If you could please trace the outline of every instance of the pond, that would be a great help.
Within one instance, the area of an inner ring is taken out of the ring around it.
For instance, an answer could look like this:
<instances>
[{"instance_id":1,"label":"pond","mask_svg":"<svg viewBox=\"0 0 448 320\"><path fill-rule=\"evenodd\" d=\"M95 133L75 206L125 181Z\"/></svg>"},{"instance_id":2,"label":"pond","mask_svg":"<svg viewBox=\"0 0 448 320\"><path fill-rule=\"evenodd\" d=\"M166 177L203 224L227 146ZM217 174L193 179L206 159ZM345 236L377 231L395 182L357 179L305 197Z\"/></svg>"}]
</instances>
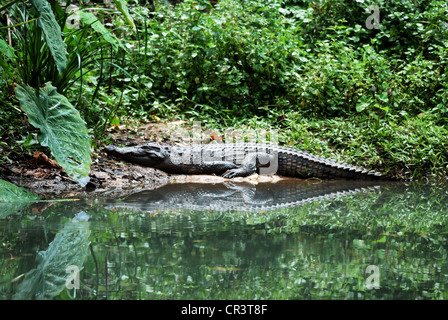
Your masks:
<instances>
[{"instance_id":1,"label":"pond","mask_svg":"<svg viewBox=\"0 0 448 320\"><path fill-rule=\"evenodd\" d=\"M20 299L122 299L270 299L282 300L299 299L448 299L448 188L443 185L392 183L325 181L289 181L273 183L168 184L153 190L127 190L125 194L111 192L95 199L79 199L25 203L0 207L0 300Z\"/></svg>"}]
</instances>

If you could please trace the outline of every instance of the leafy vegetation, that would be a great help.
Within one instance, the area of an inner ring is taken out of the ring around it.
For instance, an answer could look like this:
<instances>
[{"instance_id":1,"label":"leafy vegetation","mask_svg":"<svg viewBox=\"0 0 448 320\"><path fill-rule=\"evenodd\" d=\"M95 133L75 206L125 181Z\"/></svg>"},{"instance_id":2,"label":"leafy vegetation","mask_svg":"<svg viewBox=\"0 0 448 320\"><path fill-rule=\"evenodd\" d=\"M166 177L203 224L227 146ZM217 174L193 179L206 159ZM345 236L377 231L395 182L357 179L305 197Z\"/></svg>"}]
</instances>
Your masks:
<instances>
[{"instance_id":1,"label":"leafy vegetation","mask_svg":"<svg viewBox=\"0 0 448 320\"><path fill-rule=\"evenodd\" d=\"M17 300L45 300L52 299L66 289L67 279L67 271L70 271L69 267L77 267L76 272L82 270L84 262L88 254L90 230L88 221L88 217L84 212L80 212L70 221L66 223L53 240L45 251L40 251L37 258L38 264L36 268L28 271L25 276L13 298Z\"/></svg>"},{"instance_id":2,"label":"leafy vegetation","mask_svg":"<svg viewBox=\"0 0 448 320\"><path fill-rule=\"evenodd\" d=\"M111 58L107 55L97 56L96 51L106 50L110 46L117 50L118 39L98 21L97 17L89 12L78 12L84 27L71 30L67 28L67 23L73 14L62 7L56 2L51 5L47 0L33 0L29 3L14 0L4 6L9 12L8 19L10 23L5 27L8 31L9 45L5 39L0 39L0 48L3 55L0 64L9 77L2 80L5 84L16 87L17 98L21 103L22 108L30 119L30 123L42 131L39 141L42 146L48 146L59 163L65 170L67 174L83 186L88 182L91 160L91 144L85 123L79 116L79 112L71 104L63 94L78 80L82 85L84 75L95 62L94 69L98 67L98 61ZM127 7L123 2L122 11Z\"/></svg>"},{"instance_id":3,"label":"leafy vegetation","mask_svg":"<svg viewBox=\"0 0 448 320\"><path fill-rule=\"evenodd\" d=\"M91 160L91 148L90 141L84 121L80 118L78 113L68 101L65 97L57 93L56 88L49 83L44 87L39 89L38 91L29 86L23 87L19 85L16 90L17 97L21 104L22 109L27 113L30 123L41 130L41 135L39 136L40 144L49 147L58 163L64 168L68 175L72 177L83 186L87 184L90 170Z\"/></svg>"},{"instance_id":4,"label":"leafy vegetation","mask_svg":"<svg viewBox=\"0 0 448 320\"><path fill-rule=\"evenodd\" d=\"M0 123L2 143L6 151L4 158L16 156L7 146L15 150L35 148L36 144L28 144L36 136L30 127L26 133L16 127L23 115L13 91L16 84L40 88L49 82L76 108L86 123L93 142L106 139L105 129L112 124L151 120L156 116L163 119L199 120L208 127L218 130L248 126L255 129L274 129L280 132L279 142L349 162L376 168L393 174L421 178L427 175L444 176L447 170L447 80L448 46L447 7L445 1L378 1L379 19L376 29L365 24L373 15L369 1L335 0L284 0L254 1L222 0L212 6L208 0L154 1L154 5L142 5L136 0L115 0L113 6L81 4L81 11L67 11L68 1L64 4L39 0L24 3L14 0L6 5L11 21L0 28L0 84L3 88L0 99L0 117L16 121ZM77 19L80 28L70 27L70 22Z\"/></svg>"}]
</instances>

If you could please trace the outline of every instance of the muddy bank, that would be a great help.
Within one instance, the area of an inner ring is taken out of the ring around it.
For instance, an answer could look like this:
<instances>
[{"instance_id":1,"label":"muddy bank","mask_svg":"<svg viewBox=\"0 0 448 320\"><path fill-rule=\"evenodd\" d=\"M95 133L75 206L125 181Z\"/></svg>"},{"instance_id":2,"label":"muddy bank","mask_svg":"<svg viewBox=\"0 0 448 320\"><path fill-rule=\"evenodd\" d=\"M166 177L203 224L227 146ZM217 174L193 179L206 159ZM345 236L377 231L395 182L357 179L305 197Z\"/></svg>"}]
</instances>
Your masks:
<instances>
[{"instance_id":1,"label":"muddy bank","mask_svg":"<svg viewBox=\"0 0 448 320\"><path fill-rule=\"evenodd\" d=\"M110 191L128 189L139 187L156 187L169 181L170 177L160 171L140 166L122 162L117 159L112 159L102 150L105 144L101 144L93 153L90 177L90 181L84 189L70 178L66 174L55 162L39 151L23 154L19 157L0 164L0 178L26 188L35 193L47 198L93 197L99 194L104 194ZM137 124L133 127L123 126L111 127L108 131L111 143L125 145L143 143L151 139L159 141L168 135L170 131L183 123L178 122L167 123L157 123Z\"/></svg>"},{"instance_id":2,"label":"muddy bank","mask_svg":"<svg viewBox=\"0 0 448 320\"><path fill-rule=\"evenodd\" d=\"M97 152L94 158L94 163L91 168L90 181L84 188L71 179L59 168L42 164L38 165L32 160L6 165L0 165L0 178L26 188L31 191L47 199L54 198L68 198L85 197L89 198L103 196L112 198L142 189L154 189L169 183L186 183L191 182L216 184L225 182L230 180L214 175L170 175L158 170L113 159L103 152ZM250 183L255 184L268 182L270 183L293 179L279 176L262 176L255 175L248 177L231 179L235 183Z\"/></svg>"},{"instance_id":3,"label":"muddy bank","mask_svg":"<svg viewBox=\"0 0 448 320\"><path fill-rule=\"evenodd\" d=\"M90 180L85 189L70 178L66 174L56 163L41 152L23 155L20 159L6 163L0 164L0 178L26 188L31 191L47 199L54 198L71 198L82 197L92 198L100 196L115 197L140 189L154 189L169 183L199 182L204 183L221 183L227 180L221 177L210 175L169 175L159 170L125 162L109 155L103 151L104 145L93 152ZM156 123L140 124L138 128L120 127L114 127L109 130L112 144L123 145L133 145L153 141L164 143L170 141L170 133L179 129L183 122L173 122L169 123ZM275 182L284 179L292 179L275 176L252 176L250 177L233 179L232 182L245 182L252 183Z\"/></svg>"},{"instance_id":4,"label":"muddy bank","mask_svg":"<svg viewBox=\"0 0 448 320\"><path fill-rule=\"evenodd\" d=\"M37 165L31 160L25 160L8 164L4 164L0 166L0 178L26 188L31 191L46 198L63 197L88 197L114 190L126 189L144 186L159 185L167 182L170 178L164 173L160 171L130 164L118 163L101 152L95 153L94 162L91 168L90 181L84 188L67 176L63 170L43 164Z\"/></svg>"},{"instance_id":5,"label":"muddy bank","mask_svg":"<svg viewBox=\"0 0 448 320\"><path fill-rule=\"evenodd\" d=\"M130 163L109 155L103 151L105 143L98 143L99 147L93 152L90 181L85 188L82 187L66 175L56 162L47 157L44 153L37 151L32 154L23 154L20 159L0 164L0 178L26 188L31 191L47 199L62 198L74 198L117 197L140 190L155 189L169 183L184 183L188 182L209 183L221 183L229 180L221 177L210 175L169 175L159 170ZM181 142L174 139L182 131L186 130L184 121L140 123L135 126L122 126L109 128L110 144L121 145L133 145L140 144L150 141L155 141L161 143L170 143ZM232 183L273 183L286 180L302 180L288 177L270 176L254 176L232 179Z\"/></svg>"}]
</instances>

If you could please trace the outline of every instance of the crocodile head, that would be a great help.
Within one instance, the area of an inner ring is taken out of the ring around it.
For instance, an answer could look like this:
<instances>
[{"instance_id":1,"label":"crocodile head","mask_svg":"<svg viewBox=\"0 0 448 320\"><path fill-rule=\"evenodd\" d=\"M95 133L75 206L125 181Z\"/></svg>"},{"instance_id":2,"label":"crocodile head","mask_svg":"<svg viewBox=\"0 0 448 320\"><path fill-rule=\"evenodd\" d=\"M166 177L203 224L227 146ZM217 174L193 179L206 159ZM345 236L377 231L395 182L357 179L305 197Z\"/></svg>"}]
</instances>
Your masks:
<instances>
[{"instance_id":1,"label":"crocodile head","mask_svg":"<svg viewBox=\"0 0 448 320\"><path fill-rule=\"evenodd\" d=\"M166 150L161 146L158 143L152 142L145 144L136 146L124 147L118 147L111 145L105 147L106 152L112 155L120 158L127 161L141 164L147 166L156 166L165 160L167 156Z\"/></svg>"}]
</instances>

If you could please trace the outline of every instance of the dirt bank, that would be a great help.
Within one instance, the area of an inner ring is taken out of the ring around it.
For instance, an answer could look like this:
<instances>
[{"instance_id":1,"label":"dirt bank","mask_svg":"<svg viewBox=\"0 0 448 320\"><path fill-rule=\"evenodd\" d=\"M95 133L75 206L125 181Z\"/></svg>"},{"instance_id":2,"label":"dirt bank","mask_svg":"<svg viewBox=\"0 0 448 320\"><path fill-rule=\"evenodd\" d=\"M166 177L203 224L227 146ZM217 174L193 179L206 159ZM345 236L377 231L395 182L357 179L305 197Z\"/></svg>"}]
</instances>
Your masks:
<instances>
[{"instance_id":1,"label":"dirt bank","mask_svg":"<svg viewBox=\"0 0 448 320\"><path fill-rule=\"evenodd\" d=\"M172 179L167 174L154 169L126 163L108 156L103 150L104 144L100 144L93 153L90 177L90 181L84 189L70 178L66 174L56 163L41 152L25 154L9 163L0 164L0 178L26 188L46 198L57 197L73 197L94 196L112 191L140 187L156 187ZM136 144L151 140L160 141L182 123L178 122L168 123L157 122L144 124L140 123L130 127L126 126L111 127L108 131L112 144Z\"/></svg>"},{"instance_id":2,"label":"dirt bank","mask_svg":"<svg viewBox=\"0 0 448 320\"><path fill-rule=\"evenodd\" d=\"M227 180L221 177L206 175L169 175L159 170L128 163L110 156L103 151L104 144L93 152L90 180L85 189L68 177L65 173L56 163L41 152L26 154L20 159L7 163L0 164L0 178L26 188L46 198L63 198L109 196L114 197L132 190L156 188L170 182L190 182L219 183ZM138 144L150 141L155 141L163 143L173 142L172 134L179 130L185 130L183 121L165 123L159 122L142 124L132 127L123 126L110 128L109 132L112 143L122 145ZM232 179L236 182L247 182L251 183L274 182L288 178L281 178L277 176L252 176L252 177Z\"/></svg>"}]
</instances>

